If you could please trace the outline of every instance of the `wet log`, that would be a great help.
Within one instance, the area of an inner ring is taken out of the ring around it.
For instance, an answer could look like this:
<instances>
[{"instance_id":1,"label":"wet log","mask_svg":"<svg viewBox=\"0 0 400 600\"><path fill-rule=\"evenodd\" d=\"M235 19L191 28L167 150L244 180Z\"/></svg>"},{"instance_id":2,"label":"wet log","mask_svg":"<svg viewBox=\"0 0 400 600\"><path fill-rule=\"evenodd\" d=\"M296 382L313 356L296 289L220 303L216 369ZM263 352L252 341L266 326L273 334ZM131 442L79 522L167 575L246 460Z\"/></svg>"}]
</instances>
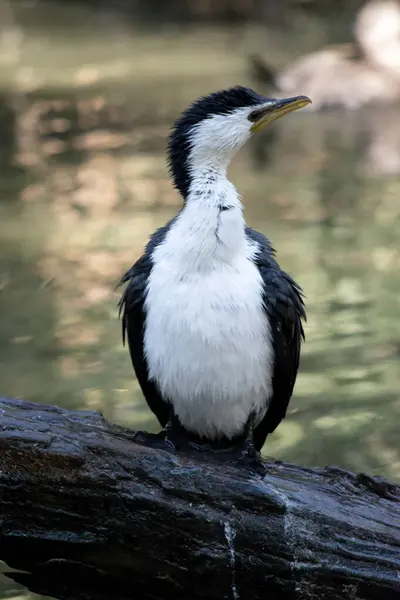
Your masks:
<instances>
[{"instance_id":1,"label":"wet log","mask_svg":"<svg viewBox=\"0 0 400 600\"><path fill-rule=\"evenodd\" d=\"M266 463L266 476L257 475L243 468L210 460L206 454L184 454L165 449L154 436L134 433L106 421L98 412L74 411L0 397L0 558L15 570L9 576L36 592L62 599L120 600L173 599L293 600L319 598L326 600L400 600L400 488L382 479L353 474L337 468L314 469L275 462Z\"/></svg>"}]
</instances>

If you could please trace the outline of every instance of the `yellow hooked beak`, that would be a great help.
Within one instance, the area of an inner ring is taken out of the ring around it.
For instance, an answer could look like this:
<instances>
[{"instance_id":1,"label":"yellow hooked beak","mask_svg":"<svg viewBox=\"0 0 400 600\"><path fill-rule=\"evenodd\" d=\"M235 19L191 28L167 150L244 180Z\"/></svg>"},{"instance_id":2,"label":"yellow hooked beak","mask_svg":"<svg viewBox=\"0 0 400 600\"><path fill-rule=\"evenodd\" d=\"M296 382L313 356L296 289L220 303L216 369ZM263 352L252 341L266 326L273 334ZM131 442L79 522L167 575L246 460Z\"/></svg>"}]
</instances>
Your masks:
<instances>
[{"instance_id":1,"label":"yellow hooked beak","mask_svg":"<svg viewBox=\"0 0 400 600\"><path fill-rule=\"evenodd\" d=\"M303 108L312 102L307 96L298 96L293 98L272 100L257 108L256 108L250 113L249 118L253 123L250 129L252 133L261 131L263 129L270 123L293 111Z\"/></svg>"}]
</instances>

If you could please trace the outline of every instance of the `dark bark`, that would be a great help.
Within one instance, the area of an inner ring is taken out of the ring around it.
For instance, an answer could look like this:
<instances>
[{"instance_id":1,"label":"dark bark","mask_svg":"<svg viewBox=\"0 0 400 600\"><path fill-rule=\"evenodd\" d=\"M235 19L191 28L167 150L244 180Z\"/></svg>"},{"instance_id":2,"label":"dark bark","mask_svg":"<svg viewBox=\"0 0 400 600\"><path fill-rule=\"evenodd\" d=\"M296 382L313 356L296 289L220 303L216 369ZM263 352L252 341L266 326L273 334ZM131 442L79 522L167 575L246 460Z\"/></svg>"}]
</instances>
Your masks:
<instances>
[{"instance_id":1,"label":"dark bark","mask_svg":"<svg viewBox=\"0 0 400 600\"><path fill-rule=\"evenodd\" d=\"M251 599L398 600L400 596L400 488L384 480L350 473L336 468L314 469L268 462L265 478L238 467L211 461L207 455L178 454L158 447L148 447L156 439L139 434L133 442L133 432L106 422L100 414L87 411L73 411L15 400L0 399L0 559L25 573L11 573L14 579L27 585L31 590L64 599L118 600L127 599L187 599Z\"/></svg>"}]
</instances>

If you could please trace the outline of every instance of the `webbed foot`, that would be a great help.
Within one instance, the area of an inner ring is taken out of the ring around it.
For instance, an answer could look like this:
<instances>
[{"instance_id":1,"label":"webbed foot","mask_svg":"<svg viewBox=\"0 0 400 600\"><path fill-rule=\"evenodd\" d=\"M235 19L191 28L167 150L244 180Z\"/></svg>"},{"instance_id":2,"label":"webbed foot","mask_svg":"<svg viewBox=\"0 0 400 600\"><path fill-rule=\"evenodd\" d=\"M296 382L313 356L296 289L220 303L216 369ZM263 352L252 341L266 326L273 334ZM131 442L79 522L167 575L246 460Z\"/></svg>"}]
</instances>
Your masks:
<instances>
[{"instance_id":1,"label":"webbed foot","mask_svg":"<svg viewBox=\"0 0 400 600\"><path fill-rule=\"evenodd\" d=\"M233 461L233 464L248 469L257 473L257 474L264 475L266 474L266 469L261 459L261 454L256 449L252 441L246 440L245 444L238 453L236 460Z\"/></svg>"},{"instance_id":2,"label":"webbed foot","mask_svg":"<svg viewBox=\"0 0 400 600\"><path fill-rule=\"evenodd\" d=\"M169 420L163 432L164 436L164 441L168 444L169 448L177 452L182 451L189 450L190 447L189 436L185 429L183 428L178 419L173 412L172 412Z\"/></svg>"},{"instance_id":3,"label":"webbed foot","mask_svg":"<svg viewBox=\"0 0 400 600\"><path fill-rule=\"evenodd\" d=\"M208 453L208 459L220 463L229 464L233 466L239 466L260 474L264 475L266 470L262 462L260 453L255 448L252 435L248 435L243 439L231 443L227 440L221 443L216 442L212 443L199 441L188 441L188 447L193 451L201 453Z\"/></svg>"},{"instance_id":4,"label":"webbed foot","mask_svg":"<svg viewBox=\"0 0 400 600\"><path fill-rule=\"evenodd\" d=\"M255 472L261 475L265 475L266 469L262 462L260 452L255 447L253 433L255 422L255 416L251 414L246 425L243 442L238 448L237 457L233 464L235 464Z\"/></svg>"},{"instance_id":5,"label":"webbed foot","mask_svg":"<svg viewBox=\"0 0 400 600\"><path fill-rule=\"evenodd\" d=\"M195 442L192 440L188 442L189 447L195 451L204 453L205 452L218 452L218 450L209 443Z\"/></svg>"},{"instance_id":6,"label":"webbed foot","mask_svg":"<svg viewBox=\"0 0 400 600\"><path fill-rule=\"evenodd\" d=\"M166 449L166 444L168 447L168 442L165 438L165 432L164 430L156 434L145 432L147 431L139 431L141 430L135 432L132 439L138 444L143 446L161 449Z\"/></svg>"}]
</instances>

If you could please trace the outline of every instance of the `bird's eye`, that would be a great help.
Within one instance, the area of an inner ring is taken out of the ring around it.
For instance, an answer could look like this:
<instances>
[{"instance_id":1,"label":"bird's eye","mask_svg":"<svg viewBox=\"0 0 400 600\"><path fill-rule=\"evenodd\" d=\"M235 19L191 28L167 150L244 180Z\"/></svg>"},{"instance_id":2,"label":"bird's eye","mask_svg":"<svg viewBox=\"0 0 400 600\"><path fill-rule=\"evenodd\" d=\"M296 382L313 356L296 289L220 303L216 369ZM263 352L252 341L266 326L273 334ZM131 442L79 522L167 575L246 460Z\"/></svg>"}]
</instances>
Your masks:
<instances>
[{"instance_id":1,"label":"bird's eye","mask_svg":"<svg viewBox=\"0 0 400 600\"><path fill-rule=\"evenodd\" d=\"M255 113L257 111L254 111L250 112L248 116L248 120L251 122L255 122L257 119L257 117Z\"/></svg>"},{"instance_id":2,"label":"bird's eye","mask_svg":"<svg viewBox=\"0 0 400 600\"><path fill-rule=\"evenodd\" d=\"M265 115L271 110L270 107L262 107L264 108L260 108L256 109L249 113L248 118L249 121L253 123L257 121Z\"/></svg>"}]
</instances>

